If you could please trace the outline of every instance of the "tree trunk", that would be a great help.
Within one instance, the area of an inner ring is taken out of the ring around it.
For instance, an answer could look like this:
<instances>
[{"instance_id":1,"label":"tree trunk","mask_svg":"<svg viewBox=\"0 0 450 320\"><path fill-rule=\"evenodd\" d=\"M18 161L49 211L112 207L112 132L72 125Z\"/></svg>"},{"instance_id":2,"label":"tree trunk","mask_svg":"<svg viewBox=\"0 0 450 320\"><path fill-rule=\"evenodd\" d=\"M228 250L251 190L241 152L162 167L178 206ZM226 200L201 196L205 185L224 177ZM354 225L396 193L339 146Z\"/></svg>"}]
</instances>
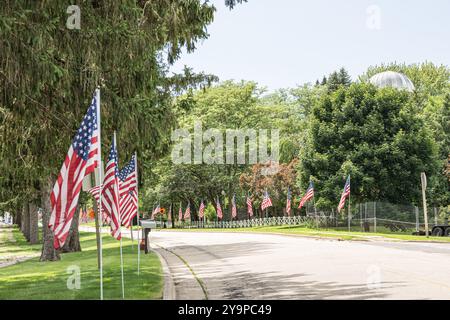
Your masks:
<instances>
[{"instance_id":1,"label":"tree trunk","mask_svg":"<svg viewBox=\"0 0 450 320\"><path fill-rule=\"evenodd\" d=\"M38 212L37 207L35 203L29 203L29 222L30 220L29 227L29 232L30 238L29 240L31 244L35 244L39 243L38 219Z\"/></svg>"},{"instance_id":2,"label":"tree trunk","mask_svg":"<svg viewBox=\"0 0 450 320\"><path fill-rule=\"evenodd\" d=\"M43 245L41 254L40 261L56 261L60 259L59 253L54 249L54 236L52 230L48 226L50 218L51 213L51 209L50 196L52 188L52 182L49 177L43 184L41 189L42 191L41 198L43 211L42 216L43 240Z\"/></svg>"},{"instance_id":3,"label":"tree trunk","mask_svg":"<svg viewBox=\"0 0 450 320\"><path fill-rule=\"evenodd\" d=\"M79 223L79 207L77 207L74 214L68 236L62 250L63 253L72 252L77 252L81 251L81 246L79 240L79 229L78 231Z\"/></svg>"},{"instance_id":4,"label":"tree trunk","mask_svg":"<svg viewBox=\"0 0 450 320\"><path fill-rule=\"evenodd\" d=\"M27 241L30 241L30 218L29 205L27 202L23 207L22 211L23 213L23 226L22 231Z\"/></svg>"},{"instance_id":5,"label":"tree trunk","mask_svg":"<svg viewBox=\"0 0 450 320\"><path fill-rule=\"evenodd\" d=\"M15 224L20 228L18 229L22 230L22 213L21 209L16 209L16 213L14 217L14 224Z\"/></svg>"},{"instance_id":6,"label":"tree trunk","mask_svg":"<svg viewBox=\"0 0 450 320\"><path fill-rule=\"evenodd\" d=\"M171 213L170 211L171 219L172 229L176 228L175 227L174 211L174 207L172 202L171 204Z\"/></svg>"}]
</instances>

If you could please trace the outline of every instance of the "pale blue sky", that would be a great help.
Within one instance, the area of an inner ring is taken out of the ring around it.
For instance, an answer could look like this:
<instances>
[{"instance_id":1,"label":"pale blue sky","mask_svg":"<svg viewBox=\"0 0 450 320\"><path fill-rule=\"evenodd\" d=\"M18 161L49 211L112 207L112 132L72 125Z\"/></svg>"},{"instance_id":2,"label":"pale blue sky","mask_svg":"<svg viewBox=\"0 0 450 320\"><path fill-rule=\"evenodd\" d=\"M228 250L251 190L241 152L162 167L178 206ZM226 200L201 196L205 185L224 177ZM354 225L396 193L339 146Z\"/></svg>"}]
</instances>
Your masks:
<instances>
[{"instance_id":1,"label":"pale blue sky","mask_svg":"<svg viewBox=\"0 0 450 320\"><path fill-rule=\"evenodd\" d=\"M368 66L388 62L422 62L426 60L439 64L450 65L450 0L444 0L286 0L251 0L230 10L224 6L224 0L212 0L217 8L214 22L208 27L210 38L199 44L195 53L184 54L171 70L178 72L185 64L197 71L203 71L217 75L222 80L253 80L270 89L290 87L307 82L311 82L343 66L349 71L353 79L365 71ZM368 7L374 5L380 9L380 30L367 28Z\"/></svg>"}]
</instances>

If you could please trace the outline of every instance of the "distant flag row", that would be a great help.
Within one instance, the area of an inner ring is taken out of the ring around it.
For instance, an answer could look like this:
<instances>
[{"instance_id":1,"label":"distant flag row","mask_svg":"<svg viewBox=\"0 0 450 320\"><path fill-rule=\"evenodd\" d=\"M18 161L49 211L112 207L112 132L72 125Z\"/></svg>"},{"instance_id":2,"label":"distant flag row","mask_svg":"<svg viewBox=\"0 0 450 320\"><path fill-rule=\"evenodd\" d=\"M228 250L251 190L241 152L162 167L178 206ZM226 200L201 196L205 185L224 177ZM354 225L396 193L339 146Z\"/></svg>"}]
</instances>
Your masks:
<instances>
[{"instance_id":1,"label":"distant flag row","mask_svg":"<svg viewBox=\"0 0 450 320\"><path fill-rule=\"evenodd\" d=\"M301 199L299 204L298 209L300 209L310 200L314 197L314 183L311 181L305 193ZM348 176L341 197L338 207L338 212L340 212L345 205L346 200L350 194L350 176ZM264 197L261 204L261 209L264 210L272 206L272 201L267 191L265 191ZM287 192L286 207L286 212L289 216L291 211L292 205L292 194L289 187ZM253 217L253 205L251 197L247 196L246 198L247 212L249 217ZM232 200L232 212L231 214L232 218L236 218L237 214L236 197L234 193ZM216 210L218 218L222 220L223 214L222 209L220 203L219 198L217 198L216 203ZM199 207L199 217L200 219L204 218L204 214L205 206L203 200L202 200ZM184 219L190 218L190 205L189 203L184 215ZM179 215L179 220L183 220L183 215L181 206L180 204Z\"/></svg>"}]
</instances>

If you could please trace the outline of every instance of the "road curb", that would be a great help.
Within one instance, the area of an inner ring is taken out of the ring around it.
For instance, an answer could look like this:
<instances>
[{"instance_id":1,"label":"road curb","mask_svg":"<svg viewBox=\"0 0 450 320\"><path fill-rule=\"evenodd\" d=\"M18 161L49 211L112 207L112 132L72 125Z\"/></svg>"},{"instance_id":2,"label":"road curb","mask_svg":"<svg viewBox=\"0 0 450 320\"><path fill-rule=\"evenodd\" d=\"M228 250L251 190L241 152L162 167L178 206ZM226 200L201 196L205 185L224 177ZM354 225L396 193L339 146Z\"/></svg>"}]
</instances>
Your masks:
<instances>
[{"instance_id":1,"label":"road curb","mask_svg":"<svg viewBox=\"0 0 450 320\"><path fill-rule=\"evenodd\" d=\"M363 243L372 242L388 242L403 243L401 242L410 243L429 243L450 244L450 242L446 241L432 240L409 240L394 238L383 237L383 239L364 238L364 236L353 235L355 238L351 239L347 239L339 238L338 236L334 237L329 237L317 235L296 234L292 233L263 232L253 231L223 231L216 229L213 231L199 231L197 232L212 233L237 233L248 234L271 235L275 235L291 237L297 237L313 239L318 240L346 241L351 242L365 242ZM188 231L181 229L177 229L173 230L165 230L162 232L196 232L196 230L192 229Z\"/></svg>"},{"instance_id":2,"label":"road curb","mask_svg":"<svg viewBox=\"0 0 450 320\"><path fill-rule=\"evenodd\" d=\"M163 255L158 251L160 250L156 248L152 248L152 250L158 257L161 263L161 264L163 271L164 279L163 300L176 300L175 284L166 260Z\"/></svg>"}]
</instances>

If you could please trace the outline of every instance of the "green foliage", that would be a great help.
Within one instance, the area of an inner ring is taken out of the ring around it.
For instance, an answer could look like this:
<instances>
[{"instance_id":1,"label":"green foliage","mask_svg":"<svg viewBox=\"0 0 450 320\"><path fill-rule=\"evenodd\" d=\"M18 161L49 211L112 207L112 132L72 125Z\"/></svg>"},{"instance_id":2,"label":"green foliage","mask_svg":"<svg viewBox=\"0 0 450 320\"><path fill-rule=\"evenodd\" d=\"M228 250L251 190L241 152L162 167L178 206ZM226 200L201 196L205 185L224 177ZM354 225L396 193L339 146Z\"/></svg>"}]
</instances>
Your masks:
<instances>
[{"instance_id":1,"label":"green foliage","mask_svg":"<svg viewBox=\"0 0 450 320\"><path fill-rule=\"evenodd\" d=\"M425 63L407 65L395 63L385 64L378 66L370 67L366 73L360 77L360 80L365 81L372 76L377 73L389 70L399 72L408 76L414 84L416 89L413 96L415 110L423 120L424 125L430 130L435 141L438 147L438 154L436 160L438 164L435 171L429 173L429 197L433 205L444 206L450 204L450 189L444 172L446 159L449 152L450 140L450 72L449 66L440 65L436 65L430 62L424 62Z\"/></svg>"},{"instance_id":2,"label":"green foliage","mask_svg":"<svg viewBox=\"0 0 450 320\"><path fill-rule=\"evenodd\" d=\"M303 117L299 111L299 106L294 97L289 91L281 91L268 95L263 95L264 91L252 82L244 82L236 83L228 81L207 89L185 94L177 99L177 109L180 115L179 126L188 129L192 136L194 121L201 121L203 131L212 128L219 129L223 135L225 144L225 129L269 129L274 128L280 130L280 161L288 163L298 156L301 144L300 140L303 133ZM161 198L161 202L180 202L186 203L189 201L197 207L201 199L214 204L218 195L224 209L235 192L238 201L244 198L248 190L239 188L239 179L251 166L247 164L173 164L167 156L164 160L158 161L152 170L155 178L153 185L145 192L148 205Z\"/></svg>"},{"instance_id":3,"label":"green foliage","mask_svg":"<svg viewBox=\"0 0 450 320\"><path fill-rule=\"evenodd\" d=\"M102 137L103 151L107 150L114 129L118 134L118 147L123 164L137 149L139 162L142 166L140 181L145 183L147 164L168 152L170 133L176 122L173 110L173 95L188 89L206 86L217 78L203 73L195 74L187 67L181 75L169 75L167 67L178 58L182 48L192 51L199 40L207 38L206 26L212 22L215 8L207 2L196 0L116 1L108 0L101 3L94 1L79 1L81 16L81 30L70 30L65 27L67 3L59 1L32 2L14 1L3 4L0 9L0 43L1 49L0 76L0 171L7 173L0 176L0 206L11 208L17 206L25 199L29 201L37 197L41 182L49 176L56 177L72 138L90 102L95 88L101 86Z\"/></svg>"},{"instance_id":4,"label":"green foliage","mask_svg":"<svg viewBox=\"0 0 450 320\"><path fill-rule=\"evenodd\" d=\"M432 96L440 95L448 90L450 86L449 79L450 81L450 70L447 66L441 65L437 66L430 62L425 62L418 64L411 64L411 65L395 63L382 64L378 66L373 66L368 68L367 72L360 77L360 81L366 81L375 74L385 71L393 71L402 73L409 77L413 83L416 89L416 95L421 96L422 99Z\"/></svg>"},{"instance_id":5,"label":"green foliage","mask_svg":"<svg viewBox=\"0 0 450 320\"><path fill-rule=\"evenodd\" d=\"M215 221L217 216L215 207L210 203L205 207L204 215L205 213L205 219L206 217L207 221Z\"/></svg>"},{"instance_id":6,"label":"green foliage","mask_svg":"<svg viewBox=\"0 0 450 320\"><path fill-rule=\"evenodd\" d=\"M339 71L335 71L329 75L328 79L325 82L328 88L329 92L333 92L337 90L341 87L348 87L351 83L351 78L348 73L343 67Z\"/></svg>"},{"instance_id":7,"label":"green foliage","mask_svg":"<svg viewBox=\"0 0 450 320\"><path fill-rule=\"evenodd\" d=\"M431 132L424 127L422 119L415 113L412 104L412 98L408 93L389 88L379 90L369 84L352 84L348 89L342 87L335 92L323 97L313 109L309 127L308 143L301 157L300 170L300 181L304 186L313 176L318 182L318 187L316 204L320 207L334 207L337 202L347 175L351 174L352 196L361 201L383 199L397 203L402 202L418 201L419 197L418 179L422 170L431 174L435 172L437 146L433 140Z\"/></svg>"}]
</instances>

